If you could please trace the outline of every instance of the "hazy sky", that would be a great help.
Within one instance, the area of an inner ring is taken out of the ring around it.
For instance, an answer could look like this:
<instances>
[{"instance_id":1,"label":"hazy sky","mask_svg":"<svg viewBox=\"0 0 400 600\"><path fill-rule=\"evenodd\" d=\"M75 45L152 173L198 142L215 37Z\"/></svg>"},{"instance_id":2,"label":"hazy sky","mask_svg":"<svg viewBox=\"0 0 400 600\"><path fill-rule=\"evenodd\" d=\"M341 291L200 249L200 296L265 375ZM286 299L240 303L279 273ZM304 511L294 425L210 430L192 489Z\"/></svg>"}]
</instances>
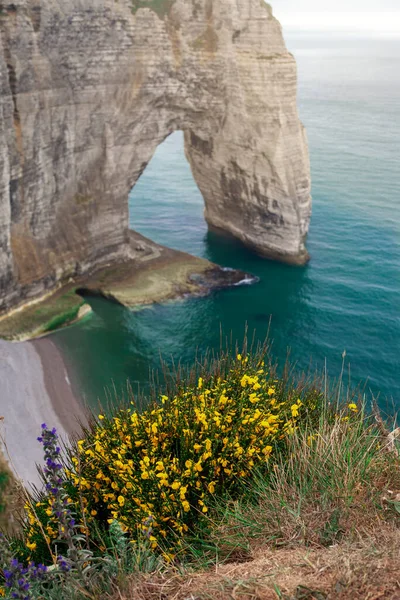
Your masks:
<instances>
[{"instance_id":1,"label":"hazy sky","mask_svg":"<svg viewBox=\"0 0 400 600\"><path fill-rule=\"evenodd\" d=\"M387 33L400 33L400 0L275 0L268 0L272 6L275 14L280 20L284 27L292 29L322 29L365 30Z\"/></svg>"}]
</instances>

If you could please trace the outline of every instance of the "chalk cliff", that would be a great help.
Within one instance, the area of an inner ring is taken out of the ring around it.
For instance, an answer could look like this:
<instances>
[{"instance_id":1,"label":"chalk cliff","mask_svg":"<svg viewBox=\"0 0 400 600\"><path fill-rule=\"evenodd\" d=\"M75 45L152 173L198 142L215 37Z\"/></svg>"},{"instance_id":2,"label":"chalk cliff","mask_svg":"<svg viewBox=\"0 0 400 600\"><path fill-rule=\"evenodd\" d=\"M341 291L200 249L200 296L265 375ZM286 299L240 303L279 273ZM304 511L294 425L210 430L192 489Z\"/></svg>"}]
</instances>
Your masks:
<instances>
[{"instance_id":1,"label":"chalk cliff","mask_svg":"<svg viewBox=\"0 0 400 600\"><path fill-rule=\"evenodd\" d=\"M299 120L296 105L296 65L285 46L279 24L264 0L12 0L0 0L0 311L40 295L72 277L82 277L107 264L134 259L140 252L129 233L127 196L159 145L173 130L184 130L186 154L205 203L205 216L209 226L231 234L265 256L300 264L308 260L305 245L311 209L308 153L304 130Z\"/></svg>"}]
</instances>

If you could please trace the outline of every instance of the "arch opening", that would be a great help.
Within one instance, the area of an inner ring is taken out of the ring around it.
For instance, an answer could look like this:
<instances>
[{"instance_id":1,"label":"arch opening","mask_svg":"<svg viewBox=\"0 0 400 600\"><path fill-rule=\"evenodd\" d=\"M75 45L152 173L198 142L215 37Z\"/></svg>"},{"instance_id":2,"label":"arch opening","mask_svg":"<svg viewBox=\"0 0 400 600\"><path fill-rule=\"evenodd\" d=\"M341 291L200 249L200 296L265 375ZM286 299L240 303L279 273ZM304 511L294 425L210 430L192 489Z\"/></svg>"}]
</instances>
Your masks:
<instances>
[{"instance_id":1,"label":"arch opening","mask_svg":"<svg viewBox=\"0 0 400 600\"><path fill-rule=\"evenodd\" d=\"M200 191L193 177L190 166L185 156L184 147L184 133L180 130L172 133L158 146L155 153L131 191L128 200L130 229L141 234L159 244L198 256L202 255L202 251L207 230L207 225L204 218L204 201Z\"/></svg>"}]
</instances>

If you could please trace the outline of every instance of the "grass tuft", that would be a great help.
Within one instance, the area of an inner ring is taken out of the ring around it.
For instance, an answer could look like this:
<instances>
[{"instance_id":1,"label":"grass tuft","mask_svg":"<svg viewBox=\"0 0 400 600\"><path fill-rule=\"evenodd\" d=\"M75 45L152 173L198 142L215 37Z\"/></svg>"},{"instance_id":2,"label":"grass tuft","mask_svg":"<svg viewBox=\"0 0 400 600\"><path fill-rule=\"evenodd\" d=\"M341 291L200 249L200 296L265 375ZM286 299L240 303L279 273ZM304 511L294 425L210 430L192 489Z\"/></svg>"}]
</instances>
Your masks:
<instances>
[{"instance_id":1,"label":"grass tuft","mask_svg":"<svg viewBox=\"0 0 400 600\"><path fill-rule=\"evenodd\" d=\"M324 414L317 429L313 432L306 426L300 429L286 441L288 451L279 457L268 473L258 473L249 485L244 486L241 497L226 504L217 504L215 526L212 533L221 556L228 556L238 548L245 548L248 553L267 541L271 547L328 547L340 542L357 540L360 532L368 533L375 530L380 521L397 522L396 501L390 507L386 497L388 490L400 490L400 473L398 456L384 449L380 432L374 422L361 409L359 414L348 421L345 413L334 415Z\"/></svg>"}]
</instances>

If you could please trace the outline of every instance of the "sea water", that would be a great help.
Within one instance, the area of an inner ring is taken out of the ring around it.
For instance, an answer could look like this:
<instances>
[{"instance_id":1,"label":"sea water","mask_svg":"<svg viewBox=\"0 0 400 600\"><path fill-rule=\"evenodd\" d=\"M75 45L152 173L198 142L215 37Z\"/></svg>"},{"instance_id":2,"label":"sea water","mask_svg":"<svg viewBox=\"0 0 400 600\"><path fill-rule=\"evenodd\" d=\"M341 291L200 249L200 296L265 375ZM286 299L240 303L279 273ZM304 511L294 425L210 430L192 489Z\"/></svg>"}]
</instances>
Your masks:
<instances>
[{"instance_id":1,"label":"sea water","mask_svg":"<svg viewBox=\"0 0 400 600\"><path fill-rule=\"evenodd\" d=\"M207 348L220 348L220 330L242 340L245 324L262 341L269 327L274 355L282 365L288 353L297 371L311 368L326 369L332 377L340 375L345 351L346 370L354 384L363 382L366 390L392 400L400 407L400 38L365 38L348 35L303 33L287 35L288 46L297 59L299 75L299 111L309 136L313 185L313 213L308 244L311 261L306 267L294 267L263 260L233 241L208 233L203 217L203 199L194 182L183 152L183 136L181 131L171 135L159 148L129 197L132 228L160 243L201 256L224 266L243 269L258 276L260 283L216 292L204 298L186 299L137 311L131 311L100 299L90 300L95 313L90 319L55 334L55 339L64 351L81 394L92 404L105 399L105 388L115 387L118 392L129 380L133 387L146 387L150 371L159 366L160 357L189 364L197 353Z\"/></svg>"}]
</instances>

